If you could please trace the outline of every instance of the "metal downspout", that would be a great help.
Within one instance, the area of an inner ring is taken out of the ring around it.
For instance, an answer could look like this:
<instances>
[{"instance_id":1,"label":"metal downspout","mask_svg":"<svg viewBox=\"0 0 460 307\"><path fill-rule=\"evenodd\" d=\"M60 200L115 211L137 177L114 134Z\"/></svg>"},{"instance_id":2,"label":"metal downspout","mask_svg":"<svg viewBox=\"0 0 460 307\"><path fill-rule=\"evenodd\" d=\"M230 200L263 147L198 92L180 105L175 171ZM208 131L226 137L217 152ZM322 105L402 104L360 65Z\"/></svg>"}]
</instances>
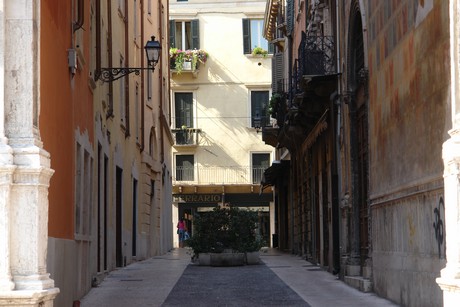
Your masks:
<instances>
[{"instance_id":1,"label":"metal downspout","mask_svg":"<svg viewBox=\"0 0 460 307\"><path fill-rule=\"evenodd\" d=\"M341 271L340 261L342 254L341 241L342 243L342 235L341 231L342 227L340 202L342 193L342 167L340 145L341 119L341 109L343 101L342 98L342 94L341 83L342 79L341 62L340 29L339 1L336 0L336 34L337 76L337 93L338 95L335 101L337 108L336 142L335 147L336 151L337 169L337 198L338 204L337 213L339 214L338 221L338 230L339 260L338 265L336 269L337 273Z\"/></svg>"}]
</instances>

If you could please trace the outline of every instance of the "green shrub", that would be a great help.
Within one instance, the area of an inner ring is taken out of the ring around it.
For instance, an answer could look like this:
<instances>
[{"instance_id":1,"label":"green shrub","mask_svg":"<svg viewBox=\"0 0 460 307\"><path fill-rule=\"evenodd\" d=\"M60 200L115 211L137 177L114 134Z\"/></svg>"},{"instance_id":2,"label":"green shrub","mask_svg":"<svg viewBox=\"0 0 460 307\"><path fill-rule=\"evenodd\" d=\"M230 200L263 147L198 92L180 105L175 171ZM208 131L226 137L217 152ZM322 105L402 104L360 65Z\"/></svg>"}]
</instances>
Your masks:
<instances>
[{"instance_id":1,"label":"green shrub","mask_svg":"<svg viewBox=\"0 0 460 307\"><path fill-rule=\"evenodd\" d=\"M248 252L257 251L263 246L263 242L258 237L256 233L258 218L258 214L254 211L244 210L237 208L223 208L216 207L212 211L199 213L195 214L193 227L194 231L193 235L188 241L188 246L192 248L195 257L200 253L221 253L226 249L230 249L234 252Z\"/></svg>"}]
</instances>

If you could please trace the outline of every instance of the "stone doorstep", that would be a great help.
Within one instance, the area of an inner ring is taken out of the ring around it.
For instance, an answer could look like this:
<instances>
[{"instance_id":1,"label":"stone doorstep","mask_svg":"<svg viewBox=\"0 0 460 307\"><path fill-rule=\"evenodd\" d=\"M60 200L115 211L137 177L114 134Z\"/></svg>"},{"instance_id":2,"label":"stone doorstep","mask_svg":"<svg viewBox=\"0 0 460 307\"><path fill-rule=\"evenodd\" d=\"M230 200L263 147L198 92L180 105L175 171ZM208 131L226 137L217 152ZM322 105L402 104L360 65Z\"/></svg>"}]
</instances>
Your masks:
<instances>
[{"instance_id":1,"label":"stone doorstep","mask_svg":"<svg viewBox=\"0 0 460 307\"><path fill-rule=\"evenodd\" d=\"M344 279L345 283L350 286L362 292L372 292L372 282L368 279L364 278L360 276L345 276Z\"/></svg>"},{"instance_id":2,"label":"stone doorstep","mask_svg":"<svg viewBox=\"0 0 460 307\"><path fill-rule=\"evenodd\" d=\"M346 265L346 275L349 276L360 276L361 274L361 266L359 265Z\"/></svg>"}]
</instances>

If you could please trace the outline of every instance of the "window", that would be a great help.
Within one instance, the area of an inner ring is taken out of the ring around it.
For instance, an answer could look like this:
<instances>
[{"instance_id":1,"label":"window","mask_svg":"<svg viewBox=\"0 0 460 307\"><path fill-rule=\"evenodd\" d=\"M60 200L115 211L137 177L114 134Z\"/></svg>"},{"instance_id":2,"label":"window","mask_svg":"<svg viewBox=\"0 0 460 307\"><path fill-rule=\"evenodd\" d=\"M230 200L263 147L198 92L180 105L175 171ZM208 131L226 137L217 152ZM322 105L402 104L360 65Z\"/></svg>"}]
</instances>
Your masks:
<instances>
[{"instance_id":1,"label":"window","mask_svg":"<svg viewBox=\"0 0 460 307\"><path fill-rule=\"evenodd\" d=\"M252 174L253 184L258 184L261 182L264 171L270 166L270 154L268 153L253 153L252 156Z\"/></svg>"},{"instance_id":2,"label":"window","mask_svg":"<svg viewBox=\"0 0 460 307\"><path fill-rule=\"evenodd\" d=\"M78 239L91 235L91 207L92 201L91 197L92 193L92 174L93 160L89 151L81 144L77 141L76 148L76 179L75 183L76 187L75 196L75 234L80 236Z\"/></svg>"},{"instance_id":3,"label":"window","mask_svg":"<svg viewBox=\"0 0 460 307\"><path fill-rule=\"evenodd\" d=\"M182 92L180 93L175 93L175 124L176 128L181 128L184 126L189 127L187 128L193 127L193 93L186 93Z\"/></svg>"},{"instance_id":4,"label":"window","mask_svg":"<svg viewBox=\"0 0 460 307\"><path fill-rule=\"evenodd\" d=\"M141 126L140 124L142 121L140 110L141 108L140 104L141 102L139 95L139 85L136 81L135 94L135 134L136 140L139 144L140 140L141 132Z\"/></svg>"},{"instance_id":5,"label":"window","mask_svg":"<svg viewBox=\"0 0 460 307\"><path fill-rule=\"evenodd\" d=\"M176 144L189 144L190 138L189 131L183 128L193 128L193 93L175 93L175 127L180 130L176 134Z\"/></svg>"},{"instance_id":6,"label":"window","mask_svg":"<svg viewBox=\"0 0 460 307\"><path fill-rule=\"evenodd\" d=\"M122 82L118 82L119 88L119 94L120 102L119 100L120 105L119 105L121 125L126 128L126 113L125 102L126 98L125 91L125 84L124 79ZM120 67L125 67L124 57L120 55L120 59L119 63Z\"/></svg>"},{"instance_id":7,"label":"window","mask_svg":"<svg viewBox=\"0 0 460 307\"><path fill-rule=\"evenodd\" d=\"M118 9L120 17L124 18L125 14L125 0L118 0Z\"/></svg>"},{"instance_id":8,"label":"window","mask_svg":"<svg viewBox=\"0 0 460 307\"><path fill-rule=\"evenodd\" d=\"M251 127L260 128L269 125L270 116L268 113L269 91L251 91Z\"/></svg>"},{"instance_id":9,"label":"window","mask_svg":"<svg viewBox=\"0 0 460 307\"><path fill-rule=\"evenodd\" d=\"M177 48L182 50L193 49L200 49L199 42L199 20L183 21L170 20L170 41L171 47Z\"/></svg>"},{"instance_id":10,"label":"window","mask_svg":"<svg viewBox=\"0 0 460 307\"><path fill-rule=\"evenodd\" d=\"M192 155L176 155L176 180L179 181L193 181L194 179L194 156Z\"/></svg>"},{"instance_id":11,"label":"window","mask_svg":"<svg viewBox=\"0 0 460 307\"><path fill-rule=\"evenodd\" d=\"M256 47L260 47L266 50L270 53L273 53L273 45L268 43L268 42L263 36L263 19L243 19L243 42L244 54L251 54L253 49Z\"/></svg>"},{"instance_id":12,"label":"window","mask_svg":"<svg viewBox=\"0 0 460 307\"><path fill-rule=\"evenodd\" d=\"M134 42L138 42L139 37L137 36L140 36L139 31L139 25L138 8L138 4L137 0L134 0L133 19L133 24L134 22L133 29Z\"/></svg>"}]
</instances>

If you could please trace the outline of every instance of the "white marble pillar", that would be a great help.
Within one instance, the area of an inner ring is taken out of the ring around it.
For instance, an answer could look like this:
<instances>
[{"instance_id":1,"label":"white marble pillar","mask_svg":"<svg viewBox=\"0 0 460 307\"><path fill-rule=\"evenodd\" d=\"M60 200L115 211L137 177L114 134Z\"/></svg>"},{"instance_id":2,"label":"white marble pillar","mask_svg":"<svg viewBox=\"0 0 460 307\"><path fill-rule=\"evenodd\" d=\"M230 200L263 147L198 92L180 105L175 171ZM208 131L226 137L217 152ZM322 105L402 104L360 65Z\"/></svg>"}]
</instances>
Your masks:
<instances>
[{"instance_id":1,"label":"white marble pillar","mask_svg":"<svg viewBox=\"0 0 460 307\"><path fill-rule=\"evenodd\" d=\"M4 255L0 259L0 291L9 291L14 289L10 268L10 251L9 253L10 239L9 233L10 225L10 191L13 180L13 175L14 167L12 164L13 160L12 151L8 145L4 133L4 105L3 103L5 99L4 94L4 79L5 67L4 62L5 34L4 1L0 0L0 251L4 251Z\"/></svg>"},{"instance_id":2,"label":"white marble pillar","mask_svg":"<svg viewBox=\"0 0 460 307\"><path fill-rule=\"evenodd\" d=\"M459 80L460 67L459 63L460 57L460 10L459 5L456 0L450 0L450 36L451 48L450 53L451 57L450 61L451 65L451 96L452 118L452 128L449 132L450 137L443 145L444 174L445 196L445 227L446 251L446 267L441 270L441 277L436 280L443 291L444 301L444 306L458 306L460 299L460 191L460 89L460 78Z\"/></svg>"},{"instance_id":3,"label":"white marble pillar","mask_svg":"<svg viewBox=\"0 0 460 307\"><path fill-rule=\"evenodd\" d=\"M0 209L0 247L7 255L6 260L2 259L0 265L0 306L52 306L54 298L59 292L46 269L48 230L48 187L53 171L50 167L50 156L44 149L39 135L38 120L40 100L40 0L0 0L1 19L0 27L1 57L0 61L4 66L0 73L4 79L0 80L3 95L0 108L4 115L4 121L0 121L0 141L8 155L0 152Z\"/></svg>"}]
</instances>

